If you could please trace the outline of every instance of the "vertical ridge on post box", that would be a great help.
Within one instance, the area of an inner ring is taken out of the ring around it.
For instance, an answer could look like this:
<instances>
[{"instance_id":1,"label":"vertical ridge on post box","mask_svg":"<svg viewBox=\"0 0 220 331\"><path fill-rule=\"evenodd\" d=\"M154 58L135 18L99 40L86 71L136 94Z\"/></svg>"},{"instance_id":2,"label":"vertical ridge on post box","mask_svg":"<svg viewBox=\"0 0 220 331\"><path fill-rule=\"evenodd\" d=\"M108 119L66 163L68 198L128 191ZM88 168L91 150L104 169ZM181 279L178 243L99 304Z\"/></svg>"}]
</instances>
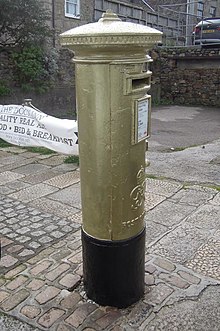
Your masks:
<instances>
[{"instance_id":1,"label":"vertical ridge on post box","mask_svg":"<svg viewBox=\"0 0 220 331\"><path fill-rule=\"evenodd\" d=\"M110 120L110 86L108 77L109 75L109 65L105 64L93 63L89 65L84 63L77 63L76 70L77 77L79 77L76 92L78 101L83 91L80 112L80 116L78 116L78 127L80 146L80 162L81 186L84 188L82 194L83 225L85 232L97 238L102 232L102 239L111 240L110 220L111 216L109 202L111 198L111 157L110 149L111 151ZM97 98L93 97L100 94L103 97ZM95 222L95 226L91 220L91 216ZM98 80L98 85L93 82ZM92 80L87 78L92 76Z\"/></svg>"}]
</instances>

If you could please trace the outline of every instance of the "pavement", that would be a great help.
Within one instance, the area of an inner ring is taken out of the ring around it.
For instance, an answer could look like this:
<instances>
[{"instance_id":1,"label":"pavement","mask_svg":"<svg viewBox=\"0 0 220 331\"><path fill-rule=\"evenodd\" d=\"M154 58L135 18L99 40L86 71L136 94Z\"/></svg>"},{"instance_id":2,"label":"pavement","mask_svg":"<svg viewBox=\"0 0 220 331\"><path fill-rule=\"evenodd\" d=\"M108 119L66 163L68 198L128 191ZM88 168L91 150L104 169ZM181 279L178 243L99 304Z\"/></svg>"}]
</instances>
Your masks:
<instances>
[{"instance_id":1,"label":"pavement","mask_svg":"<svg viewBox=\"0 0 220 331\"><path fill-rule=\"evenodd\" d=\"M149 140L149 150L146 157L150 160L150 166L146 168L146 217L145 295L139 302L125 309L99 306L87 298L82 284L82 264L80 230L81 226L80 171L77 165L64 163L65 156L56 154L42 155L18 147L0 148L0 230L2 250L0 285L0 331L31 331L40 330L63 331L97 331L101 330L122 331L144 330L149 331L219 331L220 319L220 137L220 113L218 109L194 107L165 106L155 108L152 113L152 136Z\"/></svg>"}]
</instances>

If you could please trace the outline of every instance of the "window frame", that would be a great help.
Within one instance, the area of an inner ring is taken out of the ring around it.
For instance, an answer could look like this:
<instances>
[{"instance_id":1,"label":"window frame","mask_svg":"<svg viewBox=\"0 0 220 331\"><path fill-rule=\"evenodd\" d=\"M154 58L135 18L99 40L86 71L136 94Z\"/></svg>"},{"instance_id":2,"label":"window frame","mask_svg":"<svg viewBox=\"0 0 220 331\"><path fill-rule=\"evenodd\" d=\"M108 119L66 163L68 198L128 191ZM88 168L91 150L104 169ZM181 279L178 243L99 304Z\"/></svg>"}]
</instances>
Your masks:
<instances>
[{"instance_id":1,"label":"window frame","mask_svg":"<svg viewBox=\"0 0 220 331\"><path fill-rule=\"evenodd\" d=\"M204 3L200 1L199 3L198 1L198 10L200 11L204 11Z\"/></svg>"},{"instance_id":2,"label":"window frame","mask_svg":"<svg viewBox=\"0 0 220 331\"><path fill-rule=\"evenodd\" d=\"M216 17L216 10L217 8L213 6L210 6L209 12L212 17Z\"/></svg>"},{"instance_id":3,"label":"window frame","mask_svg":"<svg viewBox=\"0 0 220 331\"><path fill-rule=\"evenodd\" d=\"M197 17L202 18L203 18L204 10L204 3L200 1L199 3L198 1L197 8Z\"/></svg>"},{"instance_id":4,"label":"window frame","mask_svg":"<svg viewBox=\"0 0 220 331\"><path fill-rule=\"evenodd\" d=\"M64 9L65 13L65 17L69 18L80 19L80 0L75 0L76 3L76 15L72 14L67 12L67 3L73 4L73 2L74 0L65 0Z\"/></svg>"}]
</instances>

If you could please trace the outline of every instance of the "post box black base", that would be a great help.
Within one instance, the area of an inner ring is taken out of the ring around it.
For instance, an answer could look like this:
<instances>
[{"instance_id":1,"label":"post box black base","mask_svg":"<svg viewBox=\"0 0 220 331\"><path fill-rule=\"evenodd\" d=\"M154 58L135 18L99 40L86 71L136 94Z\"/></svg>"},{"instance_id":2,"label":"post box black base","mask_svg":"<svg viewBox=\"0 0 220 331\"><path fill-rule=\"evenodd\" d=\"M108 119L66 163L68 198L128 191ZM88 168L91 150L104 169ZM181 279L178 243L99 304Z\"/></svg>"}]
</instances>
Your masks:
<instances>
[{"instance_id":1,"label":"post box black base","mask_svg":"<svg viewBox=\"0 0 220 331\"><path fill-rule=\"evenodd\" d=\"M145 251L145 228L140 234L127 240L117 241L110 241L100 240L89 236L82 230L83 263L84 283L84 287L88 297L89 298L99 304L105 306L111 306L119 308L123 308L127 307L141 299L144 294L144 273Z\"/></svg>"}]
</instances>

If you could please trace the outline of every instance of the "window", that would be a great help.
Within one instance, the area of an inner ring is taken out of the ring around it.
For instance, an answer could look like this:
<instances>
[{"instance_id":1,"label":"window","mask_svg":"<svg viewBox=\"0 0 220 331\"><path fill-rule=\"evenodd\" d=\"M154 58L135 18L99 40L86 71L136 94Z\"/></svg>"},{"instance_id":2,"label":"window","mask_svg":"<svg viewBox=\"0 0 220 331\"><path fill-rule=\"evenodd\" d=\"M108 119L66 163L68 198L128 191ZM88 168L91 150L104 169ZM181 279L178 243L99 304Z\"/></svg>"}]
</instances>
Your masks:
<instances>
[{"instance_id":1,"label":"window","mask_svg":"<svg viewBox=\"0 0 220 331\"><path fill-rule=\"evenodd\" d=\"M80 16L80 0L65 0L65 16L68 17L79 18Z\"/></svg>"},{"instance_id":2,"label":"window","mask_svg":"<svg viewBox=\"0 0 220 331\"><path fill-rule=\"evenodd\" d=\"M204 4L201 2L199 2L198 5L198 10L199 10L203 11L204 7Z\"/></svg>"},{"instance_id":3,"label":"window","mask_svg":"<svg viewBox=\"0 0 220 331\"><path fill-rule=\"evenodd\" d=\"M197 16L199 17L203 17L204 4L202 2L198 2L197 12Z\"/></svg>"},{"instance_id":4,"label":"window","mask_svg":"<svg viewBox=\"0 0 220 331\"><path fill-rule=\"evenodd\" d=\"M210 13L211 17L215 17L216 15L216 7L211 6L210 9Z\"/></svg>"}]
</instances>

